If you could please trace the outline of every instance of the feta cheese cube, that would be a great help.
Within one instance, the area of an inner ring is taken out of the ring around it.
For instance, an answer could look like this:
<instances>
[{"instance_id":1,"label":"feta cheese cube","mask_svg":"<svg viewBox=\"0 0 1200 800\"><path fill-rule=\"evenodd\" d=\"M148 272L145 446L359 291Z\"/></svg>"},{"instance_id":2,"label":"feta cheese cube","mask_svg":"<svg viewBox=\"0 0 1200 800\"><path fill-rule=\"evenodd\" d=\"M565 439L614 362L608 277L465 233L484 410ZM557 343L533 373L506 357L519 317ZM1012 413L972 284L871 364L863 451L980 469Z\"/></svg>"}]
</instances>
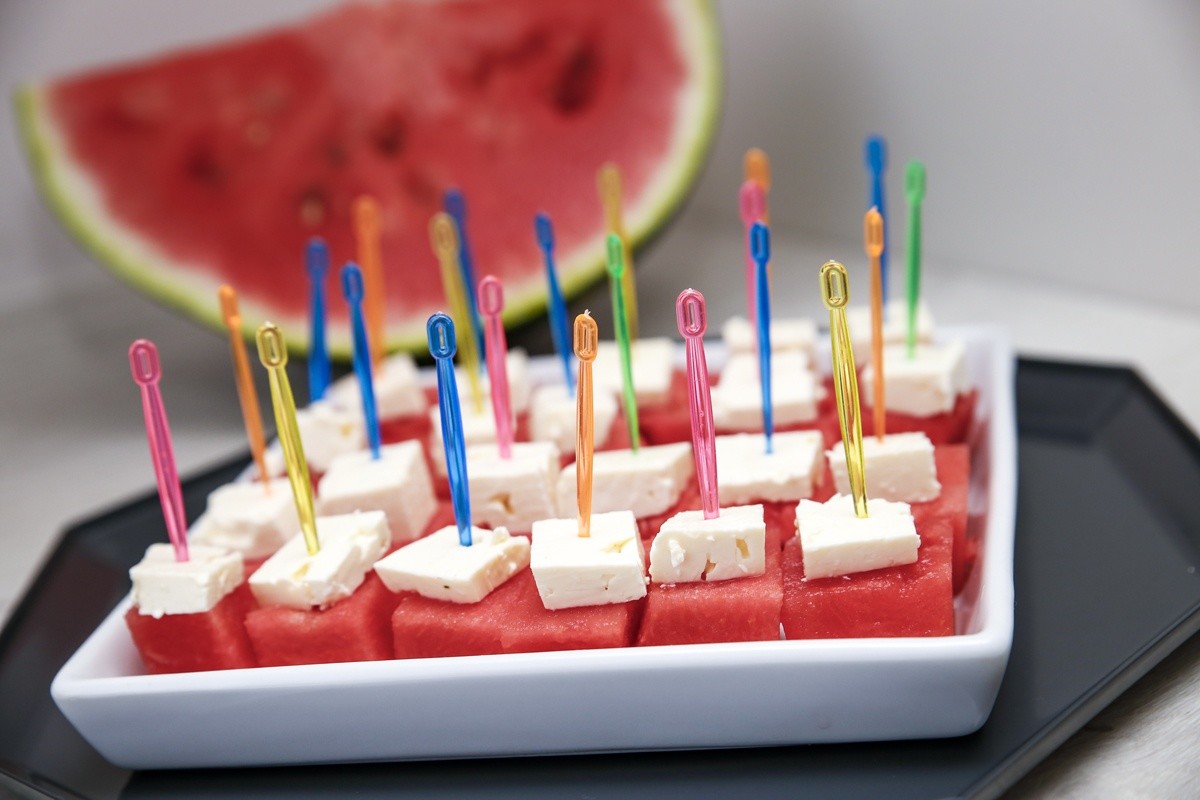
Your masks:
<instances>
[{"instance_id":1,"label":"feta cheese cube","mask_svg":"<svg viewBox=\"0 0 1200 800\"><path fill-rule=\"evenodd\" d=\"M533 388L533 384L529 370L529 357L523 349L513 349L508 351L506 359L508 381L511 405L514 415L518 415L528 410ZM470 389L467 375L463 368L457 367L456 376L461 402L465 406L470 398ZM484 394L490 404L490 384L486 376L481 374L481 386Z\"/></svg>"},{"instance_id":2,"label":"feta cheese cube","mask_svg":"<svg viewBox=\"0 0 1200 800\"><path fill-rule=\"evenodd\" d=\"M846 311L846 316L856 363L860 366L869 362L871 350L871 335L872 327L870 305L848 307ZM883 338L885 345L907 343L907 301L902 297L889 301L884 308ZM919 301L917 313L917 337L919 342L928 343L934 339L934 321L927 305Z\"/></svg>"},{"instance_id":3,"label":"feta cheese cube","mask_svg":"<svg viewBox=\"0 0 1200 800\"><path fill-rule=\"evenodd\" d=\"M812 319L798 318L789 319L772 319L770 327L771 348L773 353L788 351L801 351L808 357L810 363L815 363L816 347L818 332L816 323ZM729 318L722 327L722 337L730 354L746 353L757 354L757 333L754 325L745 317L736 316Z\"/></svg>"},{"instance_id":4,"label":"feta cheese cube","mask_svg":"<svg viewBox=\"0 0 1200 800\"><path fill-rule=\"evenodd\" d=\"M650 577L653 582L662 584L703 581L721 581L765 573L765 541L766 531L762 504L722 508L717 518L705 519L703 510L685 511L668 518L653 541L650 553Z\"/></svg>"},{"instance_id":5,"label":"feta cheese cube","mask_svg":"<svg viewBox=\"0 0 1200 800\"><path fill-rule=\"evenodd\" d=\"M662 406L668 402L675 368L675 343L667 338L643 338L631 343L631 368L636 399L639 406ZM594 384L597 393L602 389L619 398L623 391L623 381L619 351L616 341L599 342L597 356L593 364Z\"/></svg>"},{"instance_id":6,"label":"feta cheese cube","mask_svg":"<svg viewBox=\"0 0 1200 800\"><path fill-rule=\"evenodd\" d=\"M477 412L470 400L464 397L461 403L461 416L465 446L493 443L497 442L497 431L493 412L489 399L485 401ZM432 426L432 432L429 445L430 458L437 476L444 479L448 475L442 431L439 405L435 405L429 410Z\"/></svg>"},{"instance_id":7,"label":"feta cheese cube","mask_svg":"<svg viewBox=\"0 0 1200 800\"><path fill-rule=\"evenodd\" d=\"M821 478L823 467L823 438L818 431L777 432L773 436L773 452L765 453L765 443L763 434L732 434L715 437L719 496L722 504L743 505L754 502L796 501L811 497Z\"/></svg>"},{"instance_id":8,"label":"feta cheese cube","mask_svg":"<svg viewBox=\"0 0 1200 800\"><path fill-rule=\"evenodd\" d=\"M918 346L912 359L908 358L906 345L885 346L884 353L885 387L885 404L887 409L917 417L927 417L951 411L955 405L958 395L969 391L964 344L960 341L952 341L942 344L929 344ZM865 405L870 405L873 395L873 369L869 364L863 371L863 391L860 395Z\"/></svg>"},{"instance_id":9,"label":"feta cheese cube","mask_svg":"<svg viewBox=\"0 0 1200 800\"><path fill-rule=\"evenodd\" d=\"M423 534L436 510L436 501L421 442L407 441L380 447L380 459L374 460L368 450L344 454L334 459L319 485L318 511L326 517L358 511L383 511L386 517L392 543L402 543L418 538Z\"/></svg>"},{"instance_id":10,"label":"feta cheese cube","mask_svg":"<svg viewBox=\"0 0 1200 800\"><path fill-rule=\"evenodd\" d=\"M576 400L564 385L548 385L535 388L531 401L530 424L531 438L536 441L548 441L554 443L560 453L574 453L576 446ZM618 402L611 392L593 389L593 419L595 444L598 446L609 438L618 413Z\"/></svg>"},{"instance_id":11,"label":"feta cheese cube","mask_svg":"<svg viewBox=\"0 0 1200 800\"><path fill-rule=\"evenodd\" d=\"M593 514L590 523L590 536L578 536L578 519L552 519L536 521L533 526L530 566L544 607L551 610L584 606L620 603L638 599L646 596L648 579L645 575L645 555L633 513L627 511Z\"/></svg>"},{"instance_id":12,"label":"feta cheese cube","mask_svg":"<svg viewBox=\"0 0 1200 800\"><path fill-rule=\"evenodd\" d=\"M457 527L447 526L426 537L404 546L376 563L375 570L387 588L393 592L412 591L432 599L463 604L478 602L530 563L530 542L522 536L511 536L505 528L490 530L472 527L472 545L464 546L460 543Z\"/></svg>"},{"instance_id":13,"label":"feta cheese cube","mask_svg":"<svg viewBox=\"0 0 1200 800\"><path fill-rule=\"evenodd\" d=\"M762 430L762 396L757 354L738 354L729 359L712 394L714 420L719 430L740 431ZM812 371L806 356L800 351L772 353L771 362L773 421L776 427L816 421L818 415L818 403L825 391Z\"/></svg>"},{"instance_id":14,"label":"feta cheese cube","mask_svg":"<svg viewBox=\"0 0 1200 800\"><path fill-rule=\"evenodd\" d=\"M289 481L285 478L271 479L266 485L258 481L231 483L220 487L208 496L206 511L195 523L190 533L190 541L196 544L232 550L241 554L244 559L253 560L268 557L301 529Z\"/></svg>"},{"instance_id":15,"label":"feta cheese cube","mask_svg":"<svg viewBox=\"0 0 1200 800\"><path fill-rule=\"evenodd\" d=\"M836 495L824 504L803 499L797 507L797 523L803 556L805 579L813 579L837 576L917 562L920 542L909 504L876 498L868 499L868 517L860 518L855 515L853 500L850 495Z\"/></svg>"},{"instance_id":16,"label":"feta cheese cube","mask_svg":"<svg viewBox=\"0 0 1200 800\"><path fill-rule=\"evenodd\" d=\"M373 384L377 413L381 420L421 415L427 413L428 401L422 386L418 369L412 357L406 354L397 354L384 359L373 371ZM329 389L327 399L340 408L353 413L362 414L362 400L357 376L352 373L335 382Z\"/></svg>"},{"instance_id":17,"label":"feta cheese cube","mask_svg":"<svg viewBox=\"0 0 1200 800\"><path fill-rule=\"evenodd\" d=\"M475 523L505 528L518 533L528 533L536 520L556 517L556 485L559 472L559 460L557 448L549 442L513 443L510 459L501 459L498 445L486 444L467 448L467 470L472 519Z\"/></svg>"},{"instance_id":18,"label":"feta cheese cube","mask_svg":"<svg viewBox=\"0 0 1200 800\"><path fill-rule=\"evenodd\" d=\"M665 445L641 447L636 453L630 450L596 451L593 462L593 514L629 510L639 519L668 511L676 503L693 473L691 447L690 443L673 443ZM563 468L558 478L557 491L558 515L578 515L575 464Z\"/></svg>"},{"instance_id":19,"label":"feta cheese cube","mask_svg":"<svg viewBox=\"0 0 1200 800\"><path fill-rule=\"evenodd\" d=\"M166 543L155 543L148 548L142 560L130 569L133 601L140 614L160 618L165 615L203 613L209 611L243 581L243 560L239 554L223 548L195 545L189 546L189 560L181 562L176 560L173 546Z\"/></svg>"},{"instance_id":20,"label":"feta cheese cube","mask_svg":"<svg viewBox=\"0 0 1200 800\"><path fill-rule=\"evenodd\" d=\"M309 555L303 533L292 538L259 568L249 579L250 589L261 604L307 610L315 608L325 608L350 595L360 586L370 568L387 550L391 539L386 517L381 510L334 516L317 517L316 524L320 548L316 554Z\"/></svg>"},{"instance_id":21,"label":"feta cheese cube","mask_svg":"<svg viewBox=\"0 0 1200 800\"><path fill-rule=\"evenodd\" d=\"M874 436L863 437L863 452L866 480L866 490L869 497L911 503L931 501L937 498L942 490L937 478L933 445L926 434L918 432L887 434L882 441ZM844 445L840 442L828 451L828 459L837 490L840 494L850 494L850 488Z\"/></svg>"},{"instance_id":22,"label":"feta cheese cube","mask_svg":"<svg viewBox=\"0 0 1200 800\"><path fill-rule=\"evenodd\" d=\"M327 471L333 459L338 455L363 449L367 446L365 426L361 409L351 411L335 406L330 400L321 400L296 411L296 420L306 460L311 470L321 473ZM273 474L283 473L285 466L282 453L277 443L268 453L268 467Z\"/></svg>"}]
</instances>

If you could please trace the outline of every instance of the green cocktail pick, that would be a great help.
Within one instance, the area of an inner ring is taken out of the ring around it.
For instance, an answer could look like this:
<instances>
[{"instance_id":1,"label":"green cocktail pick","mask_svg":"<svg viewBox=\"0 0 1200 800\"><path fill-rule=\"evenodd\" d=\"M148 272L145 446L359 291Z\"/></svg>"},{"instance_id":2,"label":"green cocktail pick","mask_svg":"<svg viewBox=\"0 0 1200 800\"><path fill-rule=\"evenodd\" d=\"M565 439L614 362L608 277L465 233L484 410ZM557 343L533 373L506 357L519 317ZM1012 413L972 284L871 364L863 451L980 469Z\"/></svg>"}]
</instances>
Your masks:
<instances>
[{"instance_id":1,"label":"green cocktail pick","mask_svg":"<svg viewBox=\"0 0 1200 800\"><path fill-rule=\"evenodd\" d=\"M907 354L910 359L915 357L917 342L917 319L920 290L921 248L921 205L925 191L926 173L924 165L920 161L913 160L908 163L906 171L905 190L909 210L908 219L907 254Z\"/></svg>"},{"instance_id":2,"label":"green cocktail pick","mask_svg":"<svg viewBox=\"0 0 1200 800\"><path fill-rule=\"evenodd\" d=\"M629 321L623 278L625 271L622 240L618 235L610 233L607 237L607 270L609 274L612 296L615 332L621 364L624 408L629 432L631 450L637 452L639 445L639 429L637 405L632 373L632 363Z\"/></svg>"}]
</instances>

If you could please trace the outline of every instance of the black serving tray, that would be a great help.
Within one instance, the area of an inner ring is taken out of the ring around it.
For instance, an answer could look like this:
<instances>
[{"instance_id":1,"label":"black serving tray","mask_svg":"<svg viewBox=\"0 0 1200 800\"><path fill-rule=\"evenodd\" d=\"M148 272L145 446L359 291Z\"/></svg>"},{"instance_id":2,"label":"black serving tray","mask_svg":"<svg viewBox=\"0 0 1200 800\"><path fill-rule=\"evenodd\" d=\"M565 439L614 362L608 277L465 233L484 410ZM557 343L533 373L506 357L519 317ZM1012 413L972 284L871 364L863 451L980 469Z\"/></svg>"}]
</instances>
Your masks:
<instances>
[{"instance_id":1,"label":"black serving tray","mask_svg":"<svg viewBox=\"0 0 1200 800\"><path fill-rule=\"evenodd\" d=\"M1133 371L1129 369L1021 360L1016 379L1019 478L1015 566L1016 624L1011 660L991 718L977 734L955 739L737 750L255 769L131 772L109 765L77 735L49 698L49 682L67 658L128 590L127 568L138 560L148 544L166 536L154 494L69 529L0 636L0 789L35 796L106 798L333 797L555 798L728 797L911 798L994 797L1008 787L1200 627L1200 441ZM246 463L244 456L185 482L189 519L198 514L209 490L233 478ZM179 720L179 745L186 746L187 722ZM649 718L642 725L671 724Z\"/></svg>"}]
</instances>

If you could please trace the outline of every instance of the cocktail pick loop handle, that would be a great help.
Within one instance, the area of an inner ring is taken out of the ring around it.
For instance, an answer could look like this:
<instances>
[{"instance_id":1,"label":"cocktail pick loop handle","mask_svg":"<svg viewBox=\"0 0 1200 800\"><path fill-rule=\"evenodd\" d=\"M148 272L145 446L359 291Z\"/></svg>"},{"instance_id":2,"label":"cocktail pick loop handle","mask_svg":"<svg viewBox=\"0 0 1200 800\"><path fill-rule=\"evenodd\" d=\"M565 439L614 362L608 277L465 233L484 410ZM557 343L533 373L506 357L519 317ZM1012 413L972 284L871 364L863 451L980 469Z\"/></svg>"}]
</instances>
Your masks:
<instances>
[{"instance_id":1,"label":"cocktail pick loop handle","mask_svg":"<svg viewBox=\"0 0 1200 800\"><path fill-rule=\"evenodd\" d=\"M431 243L439 261L444 291L457 327L470 329L471 310L467 300L468 289L463 283L461 273L458 268L458 237L454 221L448 214L442 212L434 215L430 224ZM483 393L480 378L479 352L474 336L468 336L461 344L461 362L467 377L473 410L477 414L483 412Z\"/></svg>"},{"instance_id":2,"label":"cocktail pick loop handle","mask_svg":"<svg viewBox=\"0 0 1200 800\"><path fill-rule=\"evenodd\" d=\"M867 505L860 411L855 363L845 312L849 297L848 279L845 267L839 262L829 261L821 268L820 277L823 301L829 311L835 397L847 463L847 469L856 516L867 517Z\"/></svg>"},{"instance_id":3,"label":"cocktail pick loop handle","mask_svg":"<svg viewBox=\"0 0 1200 800\"><path fill-rule=\"evenodd\" d=\"M755 277L756 325L762 405L765 452L769 454L773 452L773 394L772 387L770 321L771 317L768 276L767 271L770 258L770 244L769 229L762 222L755 222L751 229L751 248L756 267Z\"/></svg>"},{"instance_id":4,"label":"cocktail pick loop handle","mask_svg":"<svg viewBox=\"0 0 1200 800\"><path fill-rule=\"evenodd\" d=\"M885 379L883 357L883 318L882 273L880 258L883 251L883 220L877 209L873 208L866 213L864 220L864 247L870 261L871 289L871 326L872 355L871 362L874 375L872 403L875 433L878 440L882 441L886 433Z\"/></svg>"},{"instance_id":5,"label":"cocktail pick loop handle","mask_svg":"<svg viewBox=\"0 0 1200 800\"><path fill-rule=\"evenodd\" d=\"M326 336L326 321L325 278L329 263L328 246L321 237L312 237L306 248L305 260L310 292L310 343L308 359L309 389L310 403L323 399L331 381L331 367Z\"/></svg>"},{"instance_id":6,"label":"cocktail pick loop handle","mask_svg":"<svg viewBox=\"0 0 1200 800\"><path fill-rule=\"evenodd\" d=\"M886 169L886 143L883 137L873 134L867 138L864 144L864 157L870 180L870 206L876 208L885 221L885 237L886 231L884 173ZM888 299L888 251L885 238L885 245L880 257L882 280L882 296L885 307Z\"/></svg>"},{"instance_id":7,"label":"cocktail pick loop handle","mask_svg":"<svg viewBox=\"0 0 1200 800\"><path fill-rule=\"evenodd\" d=\"M467 208L464 194L460 189L453 187L444 192L443 205L445 212L453 219L458 235L457 259L463 285L466 289L470 329L475 340L477 351L481 353L487 353L480 313L473 290L478 284L476 280L472 252L467 231Z\"/></svg>"},{"instance_id":8,"label":"cocktail pick loop handle","mask_svg":"<svg viewBox=\"0 0 1200 800\"><path fill-rule=\"evenodd\" d=\"M504 304L503 286L497 277L490 275L484 277L479 285L478 305L485 320L486 356L499 453L502 459L511 459L513 439L513 419L510 390L507 373L507 340L501 316Z\"/></svg>"},{"instance_id":9,"label":"cocktail pick loop handle","mask_svg":"<svg viewBox=\"0 0 1200 800\"><path fill-rule=\"evenodd\" d=\"M535 218L535 235L543 255L549 290L548 310L553 343L562 362L565 384L569 393L573 395L575 390L575 378L572 368L571 331L568 325L566 303L556 273L554 258L554 235L552 223L548 215L544 213L538 213Z\"/></svg>"},{"instance_id":10,"label":"cocktail pick loop handle","mask_svg":"<svg viewBox=\"0 0 1200 800\"><path fill-rule=\"evenodd\" d=\"M715 443L715 432L708 372L703 337L707 327L705 298L699 291L689 288L680 293L676 302L677 326L686 343L686 363L688 379L689 401L694 458L704 517L711 520L719 516L719 500Z\"/></svg>"},{"instance_id":11,"label":"cocktail pick loop handle","mask_svg":"<svg viewBox=\"0 0 1200 800\"><path fill-rule=\"evenodd\" d=\"M453 359L457 349L455 326L449 315L439 312L430 316L427 322L427 336L430 352L436 363L441 430L455 520L461 546L472 546L472 523L463 426Z\"/></svg>"},{"instance_id":12,"label":"cocktail pick loop handle","mask_svg":"<svg viewBox=\"0 0 1200 800\"><path fill-rule=\"evenodd\" d=\"M166 528L177 562L189 561L186 519L172 441L159 386L161 370L156 346L150 340L140 339L132 343L128 352L133 379L139 386L149 447Z\"/></svg>"},{"instance_id":13,"label":"cocktail pick loop handle","mask_svg":"<svg viewBox=\"0 0 1200 800\"><path fill-rule=\"evenodd\" d=\"M241 329L242 325L236 291L230 285L222 285L218 291L221 313L229 334L231 353L234 364L235 382L247 438L264 489L269 493L269 476L265 456L265 441L258 398Z\"/></svg>"},{"instance_id":14,"label":"cocktail pick loop handle","mask_svg":"<svg viewBox=\"0 0 1200 800\"><path fill-rule=\"evenodd\" d=\"M907 354L910 359L915 356L917 341L917 316L920 292L921 264L922 204L925 192L926 171L924 165L918 161L912 161L907 165L905 188L909 207L907 257Z\"/></svg>"},{"instance_id":15,"label":"cocktail pick loop handle","mask_svg":"<svg viewBox=\"0 0 1200 800\"><path fill-rule=\"evenodd\" d=\"M268 322L259 327L257 334L257 344L260 361L268 372L278 436L283 453L288 477L307 550L310 555L315 555L320 550L313 500L313 489L296 419L295 404L286 370L288 356L282 333L275 324Z\"/></svg>"},{"instance_id":16,"label":"cocktail pick loop handle","mask_svg":"<svg viewBox=\"0 0 1200 800\"><path fill-rule=\"evenodd\" d=\"M592 511L594 443L594 417L592 369L598 350L598 328L594 319L586 311L575 318L573 332L573 345L578 364L578 384L576 398L577 407L576 470L578 521L578 536L589 537Z\"/></svg>"},{"instance_id":17,"label":"cocktail pick loop handle","mask_svg":"<svg viewBox=\"0 0 1200 800\"><path fill-rule=\"evenodd\" d=\"M352 210L357 242L358 261L364 273L364 309L368 334L369 361L380 363L386 354L386 330L385 326L386 296L382 263L380 222L378 201L368 195L362 195L355 199Z\"/></svg>"},{"instance_id":18,"label":"cocktail pick loop handle","mask_svg":"<svg viewBox=\"0 0 1200 800\"><path fill-rule=\"evenodd\" d=\"M753 180L745 180L739 191L739 212L744 225L745 243L745 281L748 318L753 326L756 321L756 264L753 254L753 244L751 236L753 225L757 222L765 222L765 196L762 185Z\"/></svg>"},{"instance_id":19,"label":"cocktail pick loop handle","mask_svg":"<svg viewBox=\"0 0 1200 800\"><path fill-rule=\"evenodd\" d=\"M373 382L373 367L364 314L364 281L361 269L353 263L346 263L341 272L343 295L350 309L353 350L353 364L359 385L369 447L373 460L381 458L381 433Z\"/></svg>"},{"instance_id":20,"label":"cocktail pick loop handle","mask_svg":"<svg viewBox=\"0 0 1200 800\"><path fill-rule=\"evenodd\" d=\"M607 247L607 269L609 273L613 303L614 324L621 368L623 405L628 427L631 448L635 453L639 450L640 428L632 368L631 338L629 329L624 280L625 268L623 260L623 247L619 238L614 234L609 234L606 241ZM578 317L576 323L576 335L578 335Z\"/></svg>"},{"instance_id":21,"label":"cocktail pick loop handle","mask_svg":"<svg viewBox=\"0 0 1200 800\"><path fill-rule=\"evenodd\" d=\"M614 163L605 163L598 173L598 188L605 211L609 234L616 234L620 241L622 249L622 262L625 266L622 279L627 308L627 324L630 340L637 341L639 331L638 308L635 276L632 255L623 221L621 206L622 187L620 171Z\"/></svg>"}]
</instances>

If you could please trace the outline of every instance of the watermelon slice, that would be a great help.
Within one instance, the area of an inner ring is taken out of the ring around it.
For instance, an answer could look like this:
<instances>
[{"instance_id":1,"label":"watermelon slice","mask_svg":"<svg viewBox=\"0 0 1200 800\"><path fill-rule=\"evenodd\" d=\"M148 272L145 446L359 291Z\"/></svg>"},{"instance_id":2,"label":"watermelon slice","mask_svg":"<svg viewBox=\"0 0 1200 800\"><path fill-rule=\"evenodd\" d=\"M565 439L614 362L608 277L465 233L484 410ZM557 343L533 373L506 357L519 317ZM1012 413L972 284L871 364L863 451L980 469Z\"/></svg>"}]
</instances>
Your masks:
<instances>
[{"instance_id":1,"label":"watermelon slice","mask_svg":"<svg viewBox=\"0 0 1200 800\"><path fill-rule=\"evenodd\" d=\"M148 673L158 674L256 667L255 657L245 630L244 617L257 605L247 585L243 583L206 613L166 615L160 618L141 614L136 607L130 608L125 617L127 626Z\"/></svg>"},{"instance_id":2,"label":"watermelon slice","mask_svg":"<svg viewBox=\"0 0 1200 800\"><path fill-rule=\"evenodd\" d=\"M720 62L715 12L705 0L611 0L601 3L547 3L537 0L350 4L298 24L221 44L24 88L16 98L23 137L42 191L70 231L121 277L158 299L220 329L215 290L226 281L238 287L248 336L267 316L290 331L289 344L303 348L307 302L301 255L307 238L318 233L328 239L335 264L354 257L350 204L365 192L380 201L389 344L417 351L425 346L424 319L444 303L436 262L430 253L427 226L448 186L461 187L470 204L469 226L477 272L495 274L506 282L506 322L519 322L544 309L546 285L531 223L537 210L553 215L562 288L573 294L602 275L604 221L596 190L596 170L610 160L621 167L626 228L634 244L642 242L667 219L695 179L713 134L719 106ZM331 303L330 349L345 357L349 349L345 304ZM329 296L337 294L337 270L329 270Z\"/></svg>"}]
</instances>

